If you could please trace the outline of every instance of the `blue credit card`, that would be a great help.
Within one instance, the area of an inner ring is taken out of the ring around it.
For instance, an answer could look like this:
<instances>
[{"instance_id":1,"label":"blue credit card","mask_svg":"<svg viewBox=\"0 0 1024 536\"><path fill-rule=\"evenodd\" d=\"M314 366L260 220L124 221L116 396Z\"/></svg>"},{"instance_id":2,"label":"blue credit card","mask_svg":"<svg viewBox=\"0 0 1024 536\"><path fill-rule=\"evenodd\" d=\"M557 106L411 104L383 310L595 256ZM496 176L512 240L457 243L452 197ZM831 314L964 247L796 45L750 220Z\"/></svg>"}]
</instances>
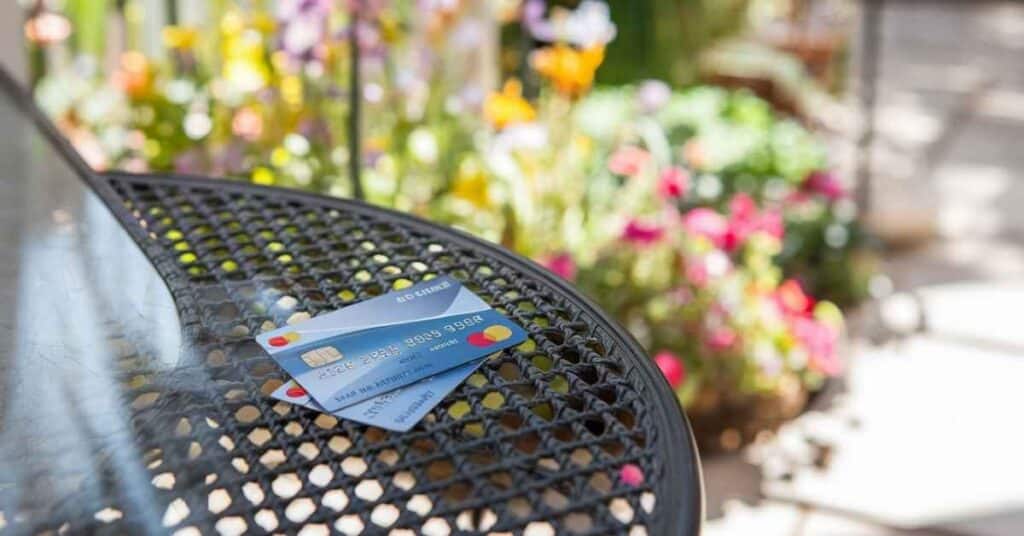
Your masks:
<instances>
[{"instance_id":1,"label":"blue credit card","mask_svg":"<svg viewBox=\"0 0 1024 536\"><path fill-rule=\"evenodd\" d=\"M487 358L468 363L340 410L333 412L333 416L395 431L404 432L409 430L467 378L474 373ZM289 380L270 394L273 398L321 412L326 412L293 380Z\"/></svg>"},{"instance_id":2,"label":"blue credit card","mask_svg":"<svg viewBox=\"0 0 1024 536\"><path fill-rule=\"evenodd\" d=\"M523 342L527 334L522 328L499 313L453 278L444 276L427 281L328 313L299 324L278 329L259 335L256 340L326 412L333 412Z\"/></svg>"}]
</instances>

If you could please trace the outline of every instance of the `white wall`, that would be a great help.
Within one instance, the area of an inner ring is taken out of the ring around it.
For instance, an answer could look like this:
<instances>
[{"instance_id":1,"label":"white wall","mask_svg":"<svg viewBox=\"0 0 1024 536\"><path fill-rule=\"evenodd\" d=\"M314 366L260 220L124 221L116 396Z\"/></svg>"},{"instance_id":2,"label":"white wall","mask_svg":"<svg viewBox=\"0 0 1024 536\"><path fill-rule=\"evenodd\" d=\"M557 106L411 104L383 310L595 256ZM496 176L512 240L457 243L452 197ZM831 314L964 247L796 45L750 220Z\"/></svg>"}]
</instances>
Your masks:
<instances>
[{"instance_id":1,"label":"white wall","mask_svg":"<svg viewBox=\"0 0 1024 536\"><path fill-rule=\"evenodd\" d=\"M0 4L0 63L7 71L12 73L22 81L26 81L25 58L23 47L23 36L21 8L18 1L10 0L2 0Z\"/></svg>"}]
</instances>

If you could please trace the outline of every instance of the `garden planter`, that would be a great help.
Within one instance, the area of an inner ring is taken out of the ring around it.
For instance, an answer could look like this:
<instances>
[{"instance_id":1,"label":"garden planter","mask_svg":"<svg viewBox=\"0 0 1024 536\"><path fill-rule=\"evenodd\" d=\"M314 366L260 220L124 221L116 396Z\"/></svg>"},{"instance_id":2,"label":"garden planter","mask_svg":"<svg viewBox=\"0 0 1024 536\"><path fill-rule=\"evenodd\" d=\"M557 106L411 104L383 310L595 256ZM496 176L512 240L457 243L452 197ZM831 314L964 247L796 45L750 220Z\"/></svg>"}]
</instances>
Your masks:
<instances>
[{"instance_id":1,"label":"garden planter","mask_svg":"<svg viewBox=\"0 0 1024 536\"><path fill-rule=\"evenodd\" d=\"M732 391L707 388L700 392L691 407L687 409L687 414L702 456L734 451L753 442L762 433L775 431L783 424L801 414L808 404L810 393L796 381L791 386L769 394L745 395Z\"/></svg>"},{"instance_id":2,"label":"garden planter","mask_svg":"<svg viewBox=\"0 0 1024 536\"><path fill-rule=\"evenodd\" d=\"M839 89L842 81L842 58L849 38L845 32L831 28L813 28L809 29L797 24L784 24L772 29L764 38L773 47L793 55L800 60L810 75L822 86L834 91Z\"/></svg>"}]
</instances>

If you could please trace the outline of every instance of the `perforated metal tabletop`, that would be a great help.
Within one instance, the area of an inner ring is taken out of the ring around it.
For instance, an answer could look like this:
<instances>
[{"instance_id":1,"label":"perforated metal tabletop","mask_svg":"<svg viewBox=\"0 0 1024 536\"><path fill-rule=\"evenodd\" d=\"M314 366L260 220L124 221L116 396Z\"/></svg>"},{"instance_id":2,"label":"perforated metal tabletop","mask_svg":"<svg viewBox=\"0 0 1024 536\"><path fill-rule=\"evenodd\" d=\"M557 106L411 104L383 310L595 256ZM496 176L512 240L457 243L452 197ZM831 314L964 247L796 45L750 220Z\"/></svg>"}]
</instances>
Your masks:
<instances>
[{"instance_id":1,"label":"perforated metal tabletop","mask_svg":"<svg viewBox=\"0 0 1024 536\"><path fill-rule=\"evenodd\" d=\"M701 472L689 428L669 386L633 339L567 284L530 262L460 232L361 203L208 178L91 173L5 74L0 97L0 301L0 401L0 527L12 533L141 533L466 534L698 534L702 515ZM266 396L287 378L252 340L256 334L442 274L453 275L529 332L529 341L489 361L408 433L392 433L276 401ZM643 477L640 483L621 476L626 466Z\"/></svg>"}]
</instances>

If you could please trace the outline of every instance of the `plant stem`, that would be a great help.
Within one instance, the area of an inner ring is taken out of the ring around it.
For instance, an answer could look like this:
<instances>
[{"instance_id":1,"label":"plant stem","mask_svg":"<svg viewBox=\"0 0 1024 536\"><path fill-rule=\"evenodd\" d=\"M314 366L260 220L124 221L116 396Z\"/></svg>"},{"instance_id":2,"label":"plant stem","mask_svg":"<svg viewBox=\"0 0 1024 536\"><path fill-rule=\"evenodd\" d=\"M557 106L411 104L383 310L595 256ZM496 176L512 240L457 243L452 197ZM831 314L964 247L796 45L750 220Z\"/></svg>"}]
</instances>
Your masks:
<instances>
[{"instance_id":1,"label":"plant stem","mask_svg":"<svg viewBox=\"0 0 1024 536\"><path fill-rule=\"evenodd\" d=\"M349 170L354 198L361 200L365 199L361 177L360 109L361 103L360 60L360 54L358 38L358 25L361 2L357 2L352 14L351 26L349 34L350 46L350 73L348 137L349 141Z\"/></svg>"}]
</instances>

